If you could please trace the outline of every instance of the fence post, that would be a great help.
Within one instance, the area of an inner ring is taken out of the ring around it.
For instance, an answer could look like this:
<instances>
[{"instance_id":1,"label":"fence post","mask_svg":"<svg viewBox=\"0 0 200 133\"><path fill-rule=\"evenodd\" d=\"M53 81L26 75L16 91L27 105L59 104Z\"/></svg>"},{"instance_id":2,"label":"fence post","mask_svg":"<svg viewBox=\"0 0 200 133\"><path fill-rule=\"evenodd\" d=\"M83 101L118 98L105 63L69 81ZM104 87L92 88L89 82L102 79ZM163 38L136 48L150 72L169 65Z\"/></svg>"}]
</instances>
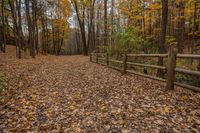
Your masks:
<instances>
[{"instance_id":1,"label":"fence post","mask_svg":"<svg viewBox=\"0 0 200 133\"><path fill-rule=\"evenodd\" d=\"M124 53L123 57L124 55L123 60L123 74L126 74L127 73L126 69L127 71L127 53L128 52L124 51Z\"/></svg>"},{"instance_id":2,"label":"fence post","mask_svg":"<svg viewBox=\"0 0 200 133\"><path fill-rule=\"evenodd\" d=\"M168 56L167 71L166 85L166 89L169 90L173 90L174 88L175 71L176 65L176 59L177 51L176 53L175 48L174 46L170 46L169 49Z\"/></svg>"},{"instance_id":3,"label":"fence post","mask_svg":"<svg viewBox=\"0 0 200 133\"><path fill-rule=\"evenodd\" d=\"M98 53L96 53L96 62L98 65Z\"/></svg>"},{"instance_id":4,"label":"fence post","mask_svg":"<svg viewBox=\"0 0 200 133\"><path fill-rule=\"evenodd\" d=\"M92 62L92 53L90 53L90 62Z\"/></svg>"},{"instance_id":5,"label":"fence post","mask_svg":"<svg viewBox=\"0 0 200 133\"><path fill-rule=\"evenodd\" d=\"M106 65L109 66L109 55L110 54L106 53Z\"/></svg>"},{"instance_id":6,"label":"fence post","mask_svg":"<svg viewBox=\"0 0 200 133\"><path fill-rule=\"evenodd\" d=\"M198 60L198 63L197 70L200 71L200 60ZM200 87L200 79L198 79L198 87Z\"/></svg>"}]
</instances>

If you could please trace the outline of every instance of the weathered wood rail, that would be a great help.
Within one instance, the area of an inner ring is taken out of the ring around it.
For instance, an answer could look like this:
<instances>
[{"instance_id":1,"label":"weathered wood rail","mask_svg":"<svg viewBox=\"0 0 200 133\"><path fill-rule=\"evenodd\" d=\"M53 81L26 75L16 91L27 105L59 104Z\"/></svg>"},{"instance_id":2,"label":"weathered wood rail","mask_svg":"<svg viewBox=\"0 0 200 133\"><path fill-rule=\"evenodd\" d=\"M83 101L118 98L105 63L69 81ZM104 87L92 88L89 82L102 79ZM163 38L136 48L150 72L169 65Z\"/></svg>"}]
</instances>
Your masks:
<instances>
[{"instance_id":1,"label":"weathered wood rail","mask_svg":"<svg viewBox=\"0 0 200 133\"><path fill-rule=\"evenodd\" d=\"M123 60L119 60L111 59L108 54L109 53L92 53L90 56L90 61L100 64L105 65L109 67L120 71L124 73L124 74L129 73L148 78L155 80L156 80L167 83L166 84L166 89L170 90L174 89L174 87L175 85L190 89L194 91L196 91L200 92L200 88L199 87L181 83L177 82L175 82L175 74L178 73L186 74L196 76L200 79L200 71L191 70L179 68L176 67L176 60L177 58L190 59L200 60L200 55L182 54L176 54L176 53L173 47L170 47L169 50L168 54L127 54L125 51L123 55ZM167 65L165 66L152 65L148 64L143 64L130 61L128 61L129 58L133 58L134 57L146 57L167 59ZM126 66L135 66L139 67L150 68L158 70L159 69L165 71L167 74L165 79L163 78L158 77L145 74L131 70ZM117 66L111 65L113 63L118 64ZM103 61L104 63L101 62Z\"/></svg>"}]
</instances>

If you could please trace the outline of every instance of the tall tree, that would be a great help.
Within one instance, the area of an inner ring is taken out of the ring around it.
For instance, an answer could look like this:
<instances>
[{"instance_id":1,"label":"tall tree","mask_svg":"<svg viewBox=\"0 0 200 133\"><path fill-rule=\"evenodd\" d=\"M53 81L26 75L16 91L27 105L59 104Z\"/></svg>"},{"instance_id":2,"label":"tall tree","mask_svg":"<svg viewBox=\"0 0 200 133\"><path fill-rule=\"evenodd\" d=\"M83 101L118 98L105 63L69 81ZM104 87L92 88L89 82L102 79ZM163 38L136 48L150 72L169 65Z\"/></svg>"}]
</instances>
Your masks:
<instances>
[{"instance_id":1,"label":"tall tree","mask_svg":"<svg viewBox=\"0 0 200 133\"><path fill-rule=\"evenodd\" d=\"M114 42L113 37L112 39L112 35L114 34L114 17L115 11L114 13L115 9L114 11L115 5L115 0L112 0L111 3L111 22L112 26L111 37L111 44L115 43Z\"/></svg>"},{"instance_id":2,"label":"tall tree","mask_svg":"<svg viewBox=\"0 0 200 133\"><path fill-rule=\"evenodd\" d=\"M185 12L185 4L183 0L180 0L179 3L179 8L178 15L179 13L178 18L179 18L178 23L178 27L177 31L179 32L177 34L178 38L177 36L178 44L178 52L181 53L183 52L184 40L185 25L184 10Z\"/></svg>"},{"instance_id":3,"label":"tall tree","mask_svg":"<svg viewBox=\"0 0 200 133\"><path fill-rule=\"evenodd\" d=\"M23 35L22 30L22 22L21 13L21 9L22 1L20 0L16 0L16 6L18 17L16 18L18 18L17 22L18 34L18 57L21 58L22 58L21 52L22 48L22 45L23 41L22 40L23 36L22 33Z\"/></svg>"},{"instance_id":4,"label":"tall tree","mask_svg":"<svg viewBox=\"0 0 200 133\"><path fill-rule=\"evenodd\" d=\"M1 49L5 54L6 50L6 30L5 17L5 12L4 7L5 9L5 5L4 2L5 4L4 0L0 1L2 2L1 7L2 5L1 9L2 15L2 30L3 38L1 39L3 39L1 47Z\"/></svg>"},{"instance_id":5,"label":"tall tree","mask_svg":"<svg viewBox=\"0 0 200 133\"><path fill-rule=\"evenodd\" d=\"M107 39L108 35L108 23L107 10L107 0L104 0L104 45L107 45L108 41Z\"/></svg>"},{"instance_id":6,"label":"tall tree","mask_svg":"<svg viewBox=\"0 0 200 133\"><path fill-rule=\"evenodd\" d=\"M31 53L32 57L35 58L36 54L36 48L37 40L36 27L37 23L36 25L37 21L36 16L37 7L36 9L37 3L37 1L36 0L32 0L32 27L33 25L32 33L33 31L32 35L33 39L32 46L31 50L32 48Z\"/></svg>"},{"instance_id":7,"label":"tall tree","mask_svg":"<svg viewBox=\"0 0 200 133\"><path fill-rule=\"evenodd\" d=\"M19 22L18 18L19 14L18 15L16 7L20 7L17 5L19 4L17 0L9 0L9 4L11 9L13 24L13 30L15 39L16 51L16 56L19 58L21 58L21 50L19 46L21 42L20 41L20 35L18 22Z\"/></svg>"},{"instance_id":8,"label":"tall tree","mask_svg":"<svg viewBox=\"0 0 200 133\"><path fill-rule=\"evenodd\" d=\"M161 54L165 53L166 49L165 51L165 41L167 28L168 20L168 0L162 0L162 17L161 28L161 32L159 46L159 53ZM165 76L163 75L163 71L162 70L158 70L158 74L156 74L160 77L161 77ZM163 58L159 58L158 65L163 66Z\"/></svg>"},{"instance_id":9,"label":"tall tree","mask_svg":"<svg viewBox=\"0 0 200 133\"><path fill-rule=\"evenodd\" d=\"M31 53L32 47L32 41L33 43L32 39L33 41L32 34L32 22L31 24L32 21L30 11L30 1L29 0L25 0L25 2L26 16L27 22L28 26L27 24L28 30L28 35L29 33L28 37L28 41L30 50L30 55L32 55L32 51Z\"/></svg>"},{"instance_id":10,"label":"tall tree","mask_svg":"<svg viewBox=\"0 0 200 133\"><path fill-rule=\"evenodd\" d=\"M85 27L85 8L86 8L84 3L82 3L82 7L80 9L79 6L80 4L76 1L78 0L71 0L72 5L73 4L77 17L78 20L81 33L82 40L83 44L83 49L84 55L88 55L88 49L86 36ZM81 10L83 11L80 11Z\"/></svg>"},{"instance_id":11,"label":"tall tree","mask_svg":"<svg viewBox=\"0 0 200 133\"><path fill-rule=\"evenodd\" d=\"M87 11L89 11L88 14L89 17L88 20L89 18L88 23L88 38L87 47L91 46L93 49L94 45L95 45L93 40L96 38L93 36L96 36L91 34L95 34L94 31L94 11L95 1L97 0L91 0L89 1L90 5L89 3L89 9L91 9ZM87 49L89 49L88 47Z\"/></svg>"},{"instance_id":12,"label":"tall tree","mask_svg":"<svg viewBox=\"0 0 200 133\"><path fill-rule=\"evenodd\" d=\"M194 52L194 48L196 44L195 33L197 30L197 24L196 20L197 18L197 0L194 0L194 7L193 20L192 34L192 43L191 54L195 53Z\"/></svg>"}]
</instances>

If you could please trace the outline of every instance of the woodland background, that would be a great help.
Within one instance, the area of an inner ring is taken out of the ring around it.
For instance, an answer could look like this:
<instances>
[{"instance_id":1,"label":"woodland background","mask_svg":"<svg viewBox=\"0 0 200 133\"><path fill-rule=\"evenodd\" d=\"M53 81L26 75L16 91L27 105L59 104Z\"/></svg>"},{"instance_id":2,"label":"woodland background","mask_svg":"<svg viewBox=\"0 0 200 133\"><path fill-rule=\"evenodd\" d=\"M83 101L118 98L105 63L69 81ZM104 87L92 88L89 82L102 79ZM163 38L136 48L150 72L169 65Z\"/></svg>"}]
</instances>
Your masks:
<instances>
[{"instance_id":1,"label":"woodland background","mask_svg":"<svg viewBox=\"0 0 200 133\"><path fill-rule=\"evenodd\" d=\"M29 48L30 54L34 57L39 52L54 54L79 54L84 52L85 55L99 47L107 47L111 52L115 52L125 49L139 53L155 53L160 51L165 52L167 51L167 45L174 44L176 45L179 53L199 53L199 39L200 33L199 29L200 19L200 2L197 0L120 0L63 0L56 1L52 0L1 0L1 13L0 11L1 21L0 25L1 29L1 50L5 52L5 44L12 44L16 46L17 56L20 57L22 53L26 53ZM161 39L162 36L167 39ZM163 30L164 26L167 30Z\"/></svg>"}]
</instances>

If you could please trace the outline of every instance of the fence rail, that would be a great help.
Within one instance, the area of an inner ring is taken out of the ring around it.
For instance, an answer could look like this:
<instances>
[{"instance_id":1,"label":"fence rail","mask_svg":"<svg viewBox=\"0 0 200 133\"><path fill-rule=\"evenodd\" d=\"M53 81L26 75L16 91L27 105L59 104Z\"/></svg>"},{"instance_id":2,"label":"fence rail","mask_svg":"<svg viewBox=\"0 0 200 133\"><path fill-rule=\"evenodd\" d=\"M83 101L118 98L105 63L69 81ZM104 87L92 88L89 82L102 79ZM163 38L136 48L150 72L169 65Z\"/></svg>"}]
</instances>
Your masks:
<instances>
[{"instance_id":1,"label":"fence rail","mask_svg":"<svg viewBox=\"0 0 200 133\"><path fill-rule=\"evenodd\" d=\"M166 70L167 68L163 66L151 65L147 64L143 64L137 63L127 62L127 65L131 65L136 66L146 67L158 69Z\"/></svg>"},{"instance_id":2,"label":"fence rail","mask_svg":"<svg viewBox=\"0 0 200 133\"><path fill-rule=\"evenodd\" d=\"M176 60L177 58L192 59L200 60L200 55L182 54L176 54L176 53L173 47L170 47L169 50L168 54L127 54L125 51L123 55L123 60L120 60L110 59L108 53L92 53L90 56L90 61L100 64L105 65L109 67L123 72L124 74L129 73L147 78L156 80L167 83L166 84L166 89L170 90L175 88L174 87L175 85L190 89L196 91L200 92L200 88L186 84L175 82L175 73L181 73L189 75L197 76L200 82L200 71L189 70L176 67ZM131 57L144 57L159 58L163 59L166 58L167 60L167 65L165 66L152 65L148 64L143 64L130 61L128 61L129 58L133 58ZM165 79L158 77L145 74L131 70L128 69L128 66L135 66L148 68L165 71L167 74L166 79ZM100 60L105 62L103 63L98 61L101 61ZM118 64L116 65L110 65L113 64ZM121 67L117 66L120 65L121 65Z\"/></svg>"},{"instance_id":3,"label":"fence rail","mask_svg":"<svg viewBox=\"0 0 200 133\"><path fill-rule=\"evenodd\" d=\"M168 54L127 54L128 57L160 57L167 58Z\"/></svg>"},{"instance_id":4,"label":"fence rail","mask_svg":"<svg viewBox=\"0 0 200 133\"><path fill-rule=\"evenodd\" d=\"M200 59L200 55L188 54L177 54L177 58L182 58L195 59Z\"/></svg>"}]
</instances>

